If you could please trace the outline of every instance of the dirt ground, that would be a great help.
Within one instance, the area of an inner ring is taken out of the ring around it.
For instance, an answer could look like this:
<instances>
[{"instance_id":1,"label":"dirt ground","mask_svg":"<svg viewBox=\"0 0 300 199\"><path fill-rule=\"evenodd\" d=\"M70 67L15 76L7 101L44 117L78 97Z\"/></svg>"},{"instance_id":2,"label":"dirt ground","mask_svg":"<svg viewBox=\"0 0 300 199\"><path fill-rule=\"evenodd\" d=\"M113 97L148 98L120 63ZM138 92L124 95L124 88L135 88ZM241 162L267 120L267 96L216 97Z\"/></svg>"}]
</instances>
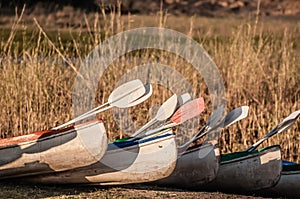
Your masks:
<instances>
[{"instance_id":1,"label":"dirt ground","mask_svg":"<svg viewBox=\"0 0 300 199\"><path fill-rule=\"evenodd\" d=\"M0 185L0 198L51 198L55 199L70 198L122 198L126 199L133 198L177 198L181 199L186 198L197 198L206 199L211 198L216 199L231 198L238 199L236 198L244 199L249 198L258 199L265 198L259 196L248 194L243 195L239 194L233 194L218 192L210 192L194 191L171 188L141 185L131 185L110 187L92 186L82 186L78 185L68 186L54 186L30 185L2 182Z\"/></svg>"}]
</instances>

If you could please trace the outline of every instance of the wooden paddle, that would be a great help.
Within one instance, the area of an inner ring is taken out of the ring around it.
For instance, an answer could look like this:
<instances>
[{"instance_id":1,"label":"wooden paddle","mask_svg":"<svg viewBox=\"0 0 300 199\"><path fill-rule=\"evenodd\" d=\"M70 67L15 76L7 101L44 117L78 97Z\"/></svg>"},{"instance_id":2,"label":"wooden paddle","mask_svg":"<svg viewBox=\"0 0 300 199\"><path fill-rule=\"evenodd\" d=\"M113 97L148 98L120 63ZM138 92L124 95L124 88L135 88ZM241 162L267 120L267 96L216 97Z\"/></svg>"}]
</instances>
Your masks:
<instances>
[{"instance_id":1,"label":"wooden paddle","mask_svg":"<svg viewBox=\"0 0 300 199\"><path fill-rule=\"evenodd\" d=\"M247 117L249 108L248 106L244 106L237 108L233 110L228 114L225 117L222 121L220 121L221 115L222 117L222 112L224 108L225 107L221 106L213 113L206 124L200 130L197 134L197 135L184 144L182 146L178 147L178 155L182 154L189 148L190 144L194 142L204 136L220 127L225 128L238 121Z\"/></svg>"},{"instance_id":2,"label":"wooden paddle","mask_svg":"<svg viewBox=\"0 0 300 199\"><path fill-rule=\"evenodd\" d=\"M271 137L277 133L280 133L290 128L297 120L300 115L300 110L298 110L292 113L282 121L269 132L265 137L261 139L245 150L245 151L250 152L254 150L261 144L266 140Z\"/></svg>"},{"instance_id":3,"label":"wooden paddle","mask_svg":"<svg viewBox=\"0 0 300 199\"><path fill-rule=\"evenodd\" d=\"M66 126L82 120L91 116L109 109L115 107L123 108L127 108L132 106L131 103L136 104L136 102L135 101L142 97L145 93L146 89L141 81L137 79L126 83L118 87L113 91L109 97L108 102L93 109L61 125L51 129L53 130L57 130ZM101 108L106 106L109 105L108 107L101 109Z\"/></svg>"},{"instance_id":4,"label":"wooden paddle","mask_svg":"<svg viewBox=\"0 0 300 199\"><path fill-rule=\"evenodd\" d=\"M152 125L159 121L164 121L170 117L171 117L174 112L177 105L177 95L175 94L172 96L166 101L162 104L157 113L156 116L147 123L132 135L131 136L131 137L135 137L141 133Z\"/></svg>"},{"instance_id":5,"label":"wooden paddle","mask_svg":"<svg viewBox=\"0 0 300 199\"><path fill-rule=\"evenodd\" d=\"M167 124L147 132L146 132L139 136L136 137L138 138L143 137L151 134L159 132L165 129L173 127L179 125L192 118L198 115L203 111L205 107L203 98L197 98L183 105L175 112L171 118L171 123Z\"/></svg>"}]
</instances>

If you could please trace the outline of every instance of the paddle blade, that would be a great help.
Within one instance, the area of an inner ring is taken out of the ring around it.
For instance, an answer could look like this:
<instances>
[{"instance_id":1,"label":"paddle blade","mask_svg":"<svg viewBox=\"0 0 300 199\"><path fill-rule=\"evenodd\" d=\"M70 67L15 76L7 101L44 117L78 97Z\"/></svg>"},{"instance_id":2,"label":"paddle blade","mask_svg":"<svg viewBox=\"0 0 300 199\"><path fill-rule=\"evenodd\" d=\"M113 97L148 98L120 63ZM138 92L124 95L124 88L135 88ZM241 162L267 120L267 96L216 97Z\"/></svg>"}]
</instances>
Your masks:
<instances>
[{"instance_id":1,"label":"paddle blade","mask_svg":"<svg viewBox=\"0 0 300 199\"><path fill-rule=\"evenodd\" d=\"M296 111L291 114L281 122L279 123L277 129L278 127L278 133L280 133L289 129L296 121L300 115L300 110L299 110L297 111Z\"/></svg>"},{"instance_id":2,"label":"paddle blade","mask_svg":"<svg viewBox=\"0 0 300 199\"><path fill-rule=\"evenodd\" d=\"M234 123L238 121L247 117L248 116L248 112L249 108L248 106L242 106L233 110L225 117L224 126L224 127L229 126Z\"/></svg>"},{"instance_id":3,"label":"paddle blade","mask_svg":"<svg viewBox=\"0 0 300 199\"><path fill-rule=\"evenodd\" d=\"M157 113L155 117L157 121L163 121L171 117L174 112L177 105L177 95L175 94L172 96L166 101L162 104Z\"/></svg>"},{"instance_id":4,"label":"paddle blade","mask_svg":"<svg viewBox=\"0 0 300 199\"><path fill-rule=\"evenodd\" d=\"M122 86L117 87L110 95L108 99L108 103L110 103L112 107L113 106L121 108L127 108L130 103L136 100L145 94L146 90L141 80L137 79L136 79L121 85Z\"/></svg>"},{"instance_id":5,"label":"paddle blade","mask_svg":"<svg viewBox=\"0 0 300 199\"><path fill-rule=\"evenodd\" d=\"M172 117L171 120L174 123L180 124L181 123L185 122L185 121L194 117L198 115L203 111L205 107L203 98L198 98L196 99L191 101L185 104L178 109Z\"/></svg>"},{"instance_id":6,"label":"paddle blade","mask_svg":"<svg viewBox=\"0 0 300 199\"><path fill-rule=\"evenodd\" d=\"M218 107L216 111L214 111L206 123L199 131L190 141L190 143L191 143L200 137L204 136L208 132L205 132L205 130L209 131L211 129L215 127L220 120L221 119L224 108L224 105L223 105L219 107Z\"/></svg>"},{"instance_id":7,"label":"paddle blade","mask_svg":"<svg viewBox=\"0 0 300 199\"><path fill-rule=\"evenodd\" d=\"M177 103L177 95L175 94L166 101L162 104L157 113L155 117L143 126L137 131L133 134L132 133L131 137L135 137L137 136L145 130L147 129L158 121L163 121L169 118L173 113L176 107Z\"/></svg>"},{"instance_id":8,"label":"paddle blade","mask_svg":"<svg viewBox=\"0 0 300 199\"><path fill-rule=\"evenodd\" d=\"M180 107L181 106L186 103L190 101L191 101L192 98L191 97L189 93L186 93L182 94L182 95L178 97L178 102Z\"/></svg>"},{"instance_id":9,"label":"paddle blade","mask_svg":"<svg viewBox=\"0 0 300 199\"><path fill-rule=\"evenodd\" d=\"M145 87L146 93L141 97L134 101L127 105L129 106L126 107L131 107L139 104L143 102L149 98L152 94L153 93L153 89L151 84L149 84L145 85Z\"/></svg>"},{"instance_id":10,"label":"paddle blade","mask_svg":"<svg viewBox=\"0 0 300 199\"><path fill-rule=\"evenodd\" d=\"M210 128L214 127L220 120L222 116L224 108L224 105L223 105L219 107L218 107L216 111L214 111L210 117L207 122L207 126Z\"/></svg>"}]
</instances>

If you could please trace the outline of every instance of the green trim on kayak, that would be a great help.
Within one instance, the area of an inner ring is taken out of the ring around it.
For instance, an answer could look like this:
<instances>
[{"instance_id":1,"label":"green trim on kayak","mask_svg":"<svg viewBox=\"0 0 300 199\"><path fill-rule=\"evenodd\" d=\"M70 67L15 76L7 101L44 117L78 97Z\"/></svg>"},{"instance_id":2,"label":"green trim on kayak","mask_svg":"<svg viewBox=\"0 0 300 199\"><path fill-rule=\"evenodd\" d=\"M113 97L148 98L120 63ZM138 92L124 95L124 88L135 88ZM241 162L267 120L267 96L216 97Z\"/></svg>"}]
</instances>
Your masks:
<instances>
[{"instance_id":1,"label":"green trim on kayak","mask_svg":"<svg viewBox=\"0 0 300 199\"><path fill-rule=\"evenodd\" d=\"M226 154L222 154L221 157L221 162L229 161L235 159L245 157L249 155L256 154L260 153L273 147L275 146L271 146L269 147L263 148L249 152L244 151L231 153Z\"/></svg>"},{"instance_id":2,"label":"green trim on kayak","mask_svg":"<svg viewBox=\"0 0 300 199\"><path fill-rule=\"evenodd\" d=\"M108 143L120 142L123 142L131 138L132 137L125 137L127 138L118 139L114 141Z\"/></svg>"}]
</instances>

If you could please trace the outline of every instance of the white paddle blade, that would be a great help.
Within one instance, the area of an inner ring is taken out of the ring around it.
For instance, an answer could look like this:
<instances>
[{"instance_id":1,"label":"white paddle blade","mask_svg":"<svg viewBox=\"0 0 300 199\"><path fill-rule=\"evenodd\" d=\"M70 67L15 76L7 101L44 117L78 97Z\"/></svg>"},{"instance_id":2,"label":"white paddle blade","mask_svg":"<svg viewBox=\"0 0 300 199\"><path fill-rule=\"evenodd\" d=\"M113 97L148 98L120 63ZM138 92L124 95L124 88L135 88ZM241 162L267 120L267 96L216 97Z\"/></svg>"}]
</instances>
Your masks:
<instances>
[{"instance_id":1,"label":"white paddle blade","mask_svg":"<svg viewBox=\"0 0 300 199\"><path fill-rule=\"evenodd\" d=\"M121 85L114 90L109 97L108 102L89 111L63 124L56 127L52 128L52 130L57 130L74 123L82 120L104 110L108 110L106 108L102 110L100 108L104 107L105 105L110 104L109 108L116 106L120 108L126 108L126 105L131 102L136 100L144 94L145 94L146 90L141 80L137 79L132 81L131 81Z\"/></svg>"},{"instance_id":2,"label":"white paddle blade","mask_svg":"<svg viewBox=\"0 0 300 199\"><path fill-rule=\"evenodd\" d=\"M300 116L300 110L298 110L292 113L281 122L277 125L279 126L284 125L286 123L290 121L295 120Z\"/></svg>"},{"instance_id":3,"label":"white paddle blade","mask_svg":"<svg viewBox=\"0 0 300 199\"><path fill-rule=\"evenodd\" d=\"M298 110L292 113L281 122L284 122L290 120L294 120L298 118L300 115L300 110Z\"/></svg>"},{"instance_id":4,"label":"white paddle blade","mask_svg":"<svg viewBox=\"0 0 300 199\"><path fill-rule=\"evenodd\" d=\"M146 93L141 97L134 101L127 105L129 106L126 107L130 107L135 106L143 102L149 98L152 94L153 93L153 89L151 84L149 84L145 85L145 87Z\"/></svg>"},{"instance_id":5,"label":"white paddle blade","mask_svg":"<svg viewBox=\"0 0 300 199\"><path fill-rule=\"evenodd\" d=\"M179 106L181 106L188 102L192 100L192 98L189 93L186 93L182 94L182 95L178 97L178 102Z\"/></svg>"},{"instance_id":6,"label":"white paddle blade","mask_svg":"<svg viewBox=\"0 0 300 199\"><path fill-rule=\"evenodd\" d=\"M175 94L172 96L166 101L162 104L157 113L155 118L159 121L163 121L171 117L175 110L177 105L177 95Z\"/></svg>"},{"instance_id":7,"label":"white paddle blade","mask_svg":"<svg viewBox=\"0 0 300 199\"><path fill-rule=\"evenodd\" d=\"M125 108L124 105L125 104L121 102L119 107L118 104L113 104L122 98L127 96L131 94L131 97L135 97L131 93L135 91L134 89L138 89L143 85L141 81L141 80L136 79L138 80L135 80L125 83L113 90L109 97L108 102L93 109L75 118L78 119L84 116L89 115L99 110L106 105L109 104L112 106L114 106L121 108ZM126 101L128 98L124 100ZM141 91L140 89L139 91Z\"/></svg>"},{"instance_id":8,"label":"white paddle blade","mask_svg":"<svg viewBox=\"0 0 300 199\"><path fill-rule=\"evenodd\" d=\"M247 117L248 116L248 112L249 108L248 106L244 106L237 108L233 110L225 117L224 126L224 127L229 126L234 123L238 121Z\"/></svg>"},{"instance_id":9,"label":"white paddle blade","mask_svg":"<svg viewBox=\"0 0 300 199\"><path fill-rule=\"evenodd\" d=\"M140 135L140 137L145 136L161 131L161 130L173 127L182 123L189 119L190 119L200 114L204 109L204 107L205 107L203 98L198 98L185 104L178 109L174 114L171 119L172 123L170 123L166 125L161 126L155 129L153 129L144 133L145 134Z\"/></svg>"},{"instance_id":10,"label":"white paddle blade","mask_svg":"<svg viewBox=\"0 0 300 199\"><path fill-rule=\"evenodd\" d=\"M146 93L145 95L134 101L133 102L126 105L125 102L121 105L123 106L118 106L118 108L128 108L138 104L144 101L150 97L152 93L152 86L149 84L145 86L145 91L149 93ZM88 115L83 116L85 117L88 117L93 115L107 110L112 108L114 106L112 105L109 106L102 109L100 109ZM119 104L114 104L117 105Z\"/></svg>"},{"instance_id":11,"label":"white paddle blade","mask_svg":"<svg viewBox=\"0 0 300 199\"><path fill-rule=\"evenodd\" d=\"M146 90L142 82L140 82L142 81L137 79L126 83L120 86L113 91L109 97L108 101L112 106L121 108L125 108L132 102L136 100L145 94Z\"/></svg>"},{"instance_id":12,"label":"white paddle blade","mask_svg":"<svg viewBox=\"0 0 300 199\"><path fill-rule=\"evenodd\" d=\"M166 101L162 104L157 113L156 116L143 126L137 131L133 134L132 133L131 137L135 137L137 136L145 130L147 129L158 121L163 121L169 118L173 113L176 107L177 103L177 95L175 94Z\"/></svg>"},{"instance_id":13,"label":"white paddle blade","mask_svg":"<svg viewBox=\"0 0 300 199\"><path fill-rule=\"evenodd\" d=\"M287 130L295 123L297 119L300 115L300 110L299 110L297 111L296 111L291 114L281 122L280 123L278 126L279 130L278 129L278 133L280 133Z\"/></svg>"}]
</instances>

